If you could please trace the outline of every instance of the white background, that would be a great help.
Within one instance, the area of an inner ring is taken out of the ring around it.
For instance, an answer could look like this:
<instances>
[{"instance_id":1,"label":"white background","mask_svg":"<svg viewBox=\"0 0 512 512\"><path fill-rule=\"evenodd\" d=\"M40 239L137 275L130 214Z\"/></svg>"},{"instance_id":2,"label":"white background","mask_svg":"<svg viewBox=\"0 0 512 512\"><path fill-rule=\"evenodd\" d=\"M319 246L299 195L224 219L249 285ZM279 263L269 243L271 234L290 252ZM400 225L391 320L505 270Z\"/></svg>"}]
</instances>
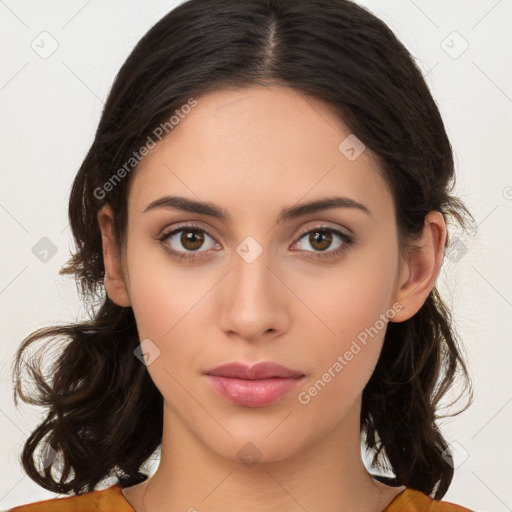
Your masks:
<instances>
[{"instance_id":1,"label":"white background","mask_svg":"<svg viewBox=\"0 0 512 512\"><path fill-rule=\"evenodd\" d=\"M80 311L73 281L57 274L69 255L71 236L67 221L67 204L70 185L92 141L106 95L119 68L142 35L177 3L161 0L135 2L86 0L48 1L0 0L0 39L2 62L0 69L1 168L0 209L1 242L0 263L1 378L2 386L0 409L1 447L0 509L54 496L35 485L22 471L18 458L25 438L42 417L42 411L24 405L15 410L12 397L11 367L15 350L25 336L42 326L75 320ZM454 314L454 322L464 343L477 398L469 410L442 423L442 431L455 448L457 467L452 486L444 499L481 511L503 512L512 510L511 465L512 379L509 367L512 357L512 343L509 320L512 314L511 238L512 208L512 65L512 0L367 0L359 1L388 23L418 60L443 116L455 152L457 171L457 190L474 215L478 226L477 236L461 236L458 252L446 259L438 284ZM41 262L31 250L42 237L48 237L58 250L47 262ZM51 44L59 44L54 54L43 59L30 45L51 49Z\"/></svg>"}]
</instances>

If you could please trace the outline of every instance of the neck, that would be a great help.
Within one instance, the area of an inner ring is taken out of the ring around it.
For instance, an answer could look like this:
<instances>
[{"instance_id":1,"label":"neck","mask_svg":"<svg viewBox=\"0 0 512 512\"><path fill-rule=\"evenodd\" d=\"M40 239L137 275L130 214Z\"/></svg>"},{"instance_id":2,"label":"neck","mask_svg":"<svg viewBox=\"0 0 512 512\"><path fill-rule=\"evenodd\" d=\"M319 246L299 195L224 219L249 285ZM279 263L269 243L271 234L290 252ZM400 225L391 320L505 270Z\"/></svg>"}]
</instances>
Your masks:
<instances>
[{"instance_id":1,"label":"neck","mask_svg":"<svg viewBox=\"0 0 512 512\"><path fill-rule=\"evenodd\" d=\"M289 457L281 460L266 460L264 452L256 456L255 448L246 447L247 454L253 454L254 463L240 461L234 449L234 457L227 458L216 453L194 436L167 406L165 410L160 464L154 475L143 483L124 490L124 495L137 511L148 512L165 509L171 511L185 510L193 512L207 509L211 512L233 512L241 510L248 512L270 512L286 510L317 510L381 512L404 487L393 488L376 481L368 474L361 457L359 423L360 406L356 405L344 418L343 424L339 424L332 432ZM247 444L242 441L239 446Z\"/></svg>"}]
</instances>

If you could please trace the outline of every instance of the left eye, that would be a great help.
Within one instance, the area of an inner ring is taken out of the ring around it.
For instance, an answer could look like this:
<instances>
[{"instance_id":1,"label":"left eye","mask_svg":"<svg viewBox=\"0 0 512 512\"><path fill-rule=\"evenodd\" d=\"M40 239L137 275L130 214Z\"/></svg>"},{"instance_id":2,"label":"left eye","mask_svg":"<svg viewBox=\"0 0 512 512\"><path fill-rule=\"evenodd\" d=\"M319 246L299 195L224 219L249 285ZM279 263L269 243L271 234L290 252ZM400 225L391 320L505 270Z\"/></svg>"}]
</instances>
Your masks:
<instances>
[{"instance_id":1,"label":"left eye","mask_svg":"<svg viewBox=\"0 0 512 512\"><path fill-rule=\"evenodd\" d=\"M304 249L309 246L314 250L311 251L306 249L306 252L319 252L338 253L346 247L351 244L352 240L349 236L342 232L333 228L319 227L308 231L302 235L298 242L302 249ZM336 238L339 240L335 247L331 247ZM305 239L305 245L301 240Z\"/></svg>"}]
</instances>

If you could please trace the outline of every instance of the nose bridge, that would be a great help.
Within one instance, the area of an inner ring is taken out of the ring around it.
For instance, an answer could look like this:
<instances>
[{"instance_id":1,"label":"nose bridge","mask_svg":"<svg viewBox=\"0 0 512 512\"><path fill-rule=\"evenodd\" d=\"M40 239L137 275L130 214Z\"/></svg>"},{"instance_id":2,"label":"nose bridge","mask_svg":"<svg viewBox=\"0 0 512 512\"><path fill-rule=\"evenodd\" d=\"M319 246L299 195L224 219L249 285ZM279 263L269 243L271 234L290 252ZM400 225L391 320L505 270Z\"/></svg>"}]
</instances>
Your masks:
<instances>
[{"instance_id":1,"label":"nose bridge","mask_svg":"<svg viewBox=\"0 0 512 512\"><path fill-rule=\"evenodd\" d=\"M270 256L270 252L266 247L265 249L254 240L249 237L236 248L236 254L233 258L233 265L231 293L240 305L244 304L259 308L263 305L261 302L268 304L271 297L275 297L277 291L272 289L276 284L272 273L269 268L272 264Z\"/></svg>"},{"instance_id":2,"label":"nose bridge","mask_svg":"<svg viewBox=\"0 0 512 512\"><path fill-rule=\"evenodd\" d=\"M239 245L233 255L232 270L229 274L225 298L223 302L224 308L221 314L221 327L226 331L236 331L241 337L254 338L270 329L277 330L284 328L283 321L287 318L286 305L282 292L279 288L283 286L275 276L272 270L272 261L271 252L263 247L251 237L247 237Z\"/></svg>"}]
</instances>

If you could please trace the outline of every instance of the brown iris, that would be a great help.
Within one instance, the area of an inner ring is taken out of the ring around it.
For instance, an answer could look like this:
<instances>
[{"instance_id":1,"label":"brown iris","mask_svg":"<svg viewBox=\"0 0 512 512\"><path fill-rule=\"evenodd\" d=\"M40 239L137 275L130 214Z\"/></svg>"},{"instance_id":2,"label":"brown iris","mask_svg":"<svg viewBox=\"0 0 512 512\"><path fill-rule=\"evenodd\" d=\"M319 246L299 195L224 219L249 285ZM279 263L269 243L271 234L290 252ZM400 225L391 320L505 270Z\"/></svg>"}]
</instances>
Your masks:
<instances>
[{"instance_id":1,"label":"brown iris","mask_svg":"<svg viewBox=\"0 0 512 512\"><path fill-rule=\"evenodd\" d=\"M318 231L311 232L309 236L309 241L314 248L320 250L324 250L328 248L331 244L332 240L332 235L330 232L317 230ZM319 243L321 247L314 245Z\"/></svg>"},{"instance_id":2,"label":"brown iris","mask_svg":"<svg viewBox=\"0 0 512 512\"><path fill-rule=\"evenodd\" d=\"M204 233L198 230L192 230L190 229L186 231L183 231L180 240L183 246L184 247L189 250L194 250L199 249L204 242Z\"/></svg>"}]
</instances>

